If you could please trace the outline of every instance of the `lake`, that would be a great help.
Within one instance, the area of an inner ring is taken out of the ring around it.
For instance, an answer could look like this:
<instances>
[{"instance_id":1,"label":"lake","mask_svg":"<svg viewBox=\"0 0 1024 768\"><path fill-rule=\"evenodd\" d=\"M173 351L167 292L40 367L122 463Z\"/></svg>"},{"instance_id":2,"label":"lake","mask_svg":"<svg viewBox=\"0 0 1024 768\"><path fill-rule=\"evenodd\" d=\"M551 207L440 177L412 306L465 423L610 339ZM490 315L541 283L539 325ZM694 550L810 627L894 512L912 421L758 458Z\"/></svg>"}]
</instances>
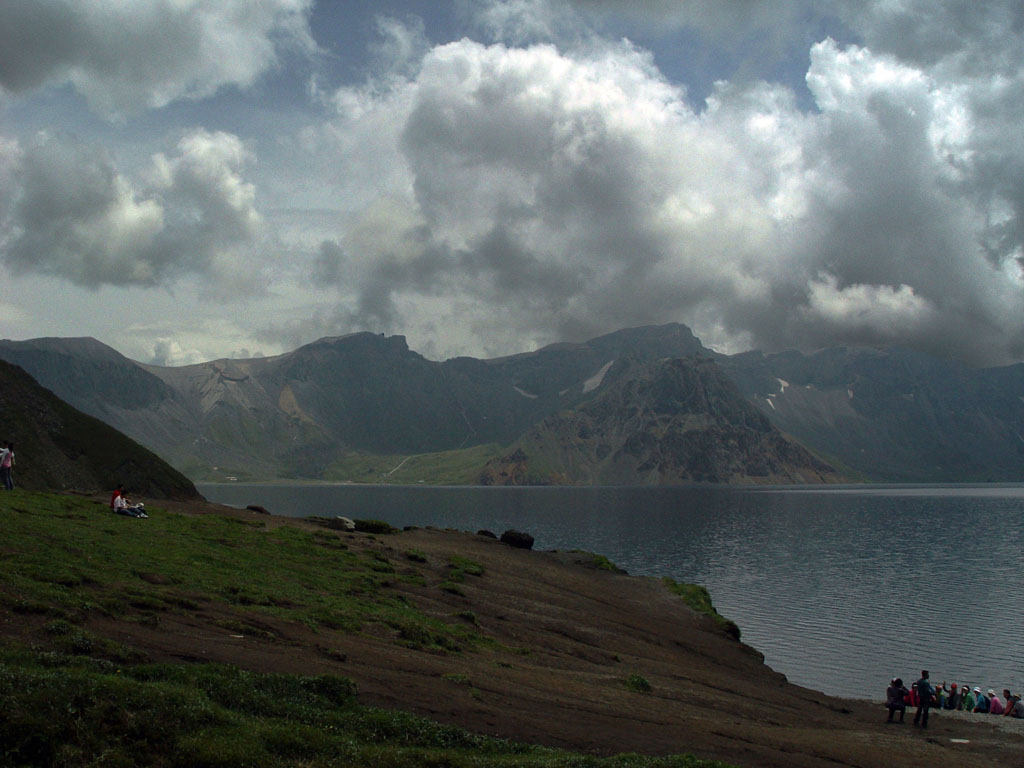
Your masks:
<instances>
[{"instance_id":1,"label":"lake","mask_svg":"<svg viewBox=\"0 0 1024 768\"><path fill-rule=\"evenodd\" d=\"M536 549L584 549L603 554L632 574L667 577L706 585L719 612L740 624L744 641L764 653L767 663L797 684L848 697L879 699L893 675L911 681L926 667L934 680L1017 690L1024 687L1024 657L1021 640L1024 594L1020 585L1024 562L1024 486L877 486L734 489L724 488L475 488L368 486L201 484L198 489L210 500L239 507L258 503L274 513L288 516L329 515L382 519L397 527L412 525L500 532L513 527L533 534Z\"/></svg>"}]
</instances>

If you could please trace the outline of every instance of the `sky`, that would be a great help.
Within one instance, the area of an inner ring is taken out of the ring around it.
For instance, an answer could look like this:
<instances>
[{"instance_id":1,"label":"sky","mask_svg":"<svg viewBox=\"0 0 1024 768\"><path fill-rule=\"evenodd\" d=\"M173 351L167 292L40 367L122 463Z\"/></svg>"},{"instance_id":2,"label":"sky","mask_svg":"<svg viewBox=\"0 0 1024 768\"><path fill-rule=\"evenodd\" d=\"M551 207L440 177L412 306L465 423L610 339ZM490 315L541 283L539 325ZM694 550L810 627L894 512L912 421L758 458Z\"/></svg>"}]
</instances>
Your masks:
<instances>
[{"instance_id":1,"label":"sky","mask_svg":"<svg viewBox=\"0 0 1024 768\"><path fill-rule=\"evenodd\" d=\"M682 322L718 351L813 349L834 345L894 344L981 366L1024 361L1024 4L1017 0L651 0L633 4L608 0L401 0L4 0L0 5L0 337L93 336L135 360L163 365L276 354L320 338L358 331L405 335L411 348L432 359L499 356L641 325Z\"/></svg>"}]
</instances>

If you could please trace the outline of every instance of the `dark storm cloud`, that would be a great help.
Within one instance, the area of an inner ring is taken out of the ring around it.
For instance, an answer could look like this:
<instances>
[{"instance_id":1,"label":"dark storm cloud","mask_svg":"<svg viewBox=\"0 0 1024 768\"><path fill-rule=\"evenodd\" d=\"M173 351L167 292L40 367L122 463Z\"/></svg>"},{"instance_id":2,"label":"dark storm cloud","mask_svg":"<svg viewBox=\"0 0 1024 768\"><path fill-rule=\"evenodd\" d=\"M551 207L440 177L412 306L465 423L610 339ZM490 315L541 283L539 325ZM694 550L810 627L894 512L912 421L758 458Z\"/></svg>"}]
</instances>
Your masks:
<instances>
[{"instance_id":1,"label":"dark storm cloud","mask_svg":"<svg viewBox=\"0 0 1024 768\"><path fill-rule=\"evenodd\" d=\"M88 0L5 0L0 5L0 88L17 93L48 82L73 84L102 114L122 116L149 107L159 107L180 98L208 96L224 85L250 86L260 74L277 63L280 46L314 50L306 22L313 0L269 0L257 3L246 0L225 0L199 8L196 3L167 0Z\"/></svg>"}]
</instances>

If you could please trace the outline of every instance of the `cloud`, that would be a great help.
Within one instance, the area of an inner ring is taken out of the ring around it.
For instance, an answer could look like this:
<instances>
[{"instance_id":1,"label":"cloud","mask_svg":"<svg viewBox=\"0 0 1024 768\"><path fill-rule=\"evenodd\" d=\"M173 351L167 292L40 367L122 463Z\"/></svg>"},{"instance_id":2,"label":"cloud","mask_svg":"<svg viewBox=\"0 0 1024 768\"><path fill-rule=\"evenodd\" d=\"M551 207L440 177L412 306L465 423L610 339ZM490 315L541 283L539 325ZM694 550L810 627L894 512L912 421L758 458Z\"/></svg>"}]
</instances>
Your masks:
<instances>
[{"instance_id":1,"label":"cloud","mask_svg":"<svg viewBox=\"0 0 1024 768\"><path fill-rule=\"evenodd\" d=\"M95 288L104 285L168 286L185 274L208 275L231 271L237 255L247 253L260 237L262 220L255 207L255 190L240 176L251 158L238 137L199 130L182 137L175 156L156 155L145 184L134 182L118 171L112 158L93 147L42 132L25 146L9 142L0 146L4 160L0 164L0 183L13 198L0 222L0 255L15 275L32 272L59 276L82 287Z\"/></svg>"},{"instance_id":2,"label":"cloud","mask_svg":"<svg viewBox=\"0 0 1024 768\"><path fill-rule=\"evenodd\" d=\"M981 4L963 0L901 0L897 2L873 2L855 6L838 0L832 3L832 10L863 37L865 44L874 49L892 54L908 64L923 67L941 66L948 73L954 70L961 75L988 77L996 74L1011 75L1018 73L1020 68L1020 42L1024 27L1024 6L1014 0L992 0Z\"/></svg>"},{"instance_id":3,"label":"cloud","mask_svg":"<svg viewBox=\"0 0 1024 768\"><path fill-rule=\"evenodd\" d=\"M172 338L160 337L154 343L149 364L159 366L182 366L203 362L206 358L196 349L184 349L179 342Z\"/></svg>"},{"instance_id":4,"label":"cloud","mask_svg":"<svg viewBox=\"0 0 1024 768\"><path fill-rule=\"evenodd\" d=\"M313 0L221 0L215 4L194 0L89 0L6 0L0 4L0 87L15 94L47 84L71 83L97 112L114 118L152 107L161 107L180 98L205 98L224 86L250 87L261 74L278 65L282 50L289 49L309 54L316 50L307 25Z\"/></svg>"},{"instance_id":5,"label":"cloud","mask_svg":"<svg viewBox=\"0 0 1024 768\"><path fill-rule=\"evenodd\" d=\"M315 284L323 286L336 286L341 284L343 280L343 269L345 261L345 254L336 242L324 240L320 245L316 260L314 265L313 280Z\"/></svg>"},{"instance_id":6,"label":"cloud","mask_svg":"<svg viewBox=\"0 0 1024 768\"><path fill-rule=\"evenodd\" d=\"M839 288L835 277L827 276L809 284L808 302L802 311L811 325L824 340L830 338L836 327L846 331L853 328L876 343L888 343L907 340L909 332L925 330L936 320L934 308L908 285L901 285L897 287L857 284Z\"/></svg>"},{"instance_id":7,"label":"cloud","mask_svg":"<svg viewBox=\"0 0 1024 768\"><path fill-rule=\"evenodd\" d=\"M768 348L892 340L985 363L1017 359L1024 353L1024 309L1021 268L1024 141L1018 127L1017 77L993 72L984 79L962 67L825 39L811 47L807 81L815 109L807 110L792 89L774 82L718 83L700 111L687 101L686 90L663 77L649 53L627 42L592 39L580 46L485 44L465 40L431 48L417 65L358 89L343 88L333 96L338 115L320 129L317 147L326 178L362 177L365 158L374 158L374 173L334 243L346 256L345 281L338 281L338 305L318 316L316 327L350 331L360 322L379 331L408 332L444 323L435 303L443 297L461 328L477 328L491 347L522 348L522 339L582 338L623 326L677 320ZM505 13L528 13L544 4L488 5ZM986 32L960 46L979 53L992 42Z\"/></svg>"}]
</instances>

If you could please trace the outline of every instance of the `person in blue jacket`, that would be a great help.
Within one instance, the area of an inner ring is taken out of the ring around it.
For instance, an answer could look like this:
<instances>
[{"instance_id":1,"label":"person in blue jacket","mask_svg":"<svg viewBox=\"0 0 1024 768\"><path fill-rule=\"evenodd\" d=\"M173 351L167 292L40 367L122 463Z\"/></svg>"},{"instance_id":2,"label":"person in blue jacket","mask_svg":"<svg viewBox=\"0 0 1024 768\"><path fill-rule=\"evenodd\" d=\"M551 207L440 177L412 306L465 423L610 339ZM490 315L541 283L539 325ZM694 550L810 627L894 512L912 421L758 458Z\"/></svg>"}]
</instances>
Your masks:
<instances>
[{"instance_id":1,"label":"person in blue jacket","mask_svg":"<svg viewBox=\"0 0 1024 768\"><path fill-rule=\"evenodd\" d=\"M932 698L934 694L934 690L929 681L929 672L926 670L922 670L921 677L916 684L918 700L918 707L913 721L915 726L919 726L927 729L928 711L932 703Z\"/></svg>"},{"instance_id":2,"label":"person in blue jacket","mask_svg":"<svg viewBox=\"0 0 1024 768\"><path fill-rule=\"evenodd\" d=\"M977 686L973 689L975 694L975 706L973 711L977 713L989 713L989 700L982 692L980 687Z\"/></svg>"}]
</instances>

